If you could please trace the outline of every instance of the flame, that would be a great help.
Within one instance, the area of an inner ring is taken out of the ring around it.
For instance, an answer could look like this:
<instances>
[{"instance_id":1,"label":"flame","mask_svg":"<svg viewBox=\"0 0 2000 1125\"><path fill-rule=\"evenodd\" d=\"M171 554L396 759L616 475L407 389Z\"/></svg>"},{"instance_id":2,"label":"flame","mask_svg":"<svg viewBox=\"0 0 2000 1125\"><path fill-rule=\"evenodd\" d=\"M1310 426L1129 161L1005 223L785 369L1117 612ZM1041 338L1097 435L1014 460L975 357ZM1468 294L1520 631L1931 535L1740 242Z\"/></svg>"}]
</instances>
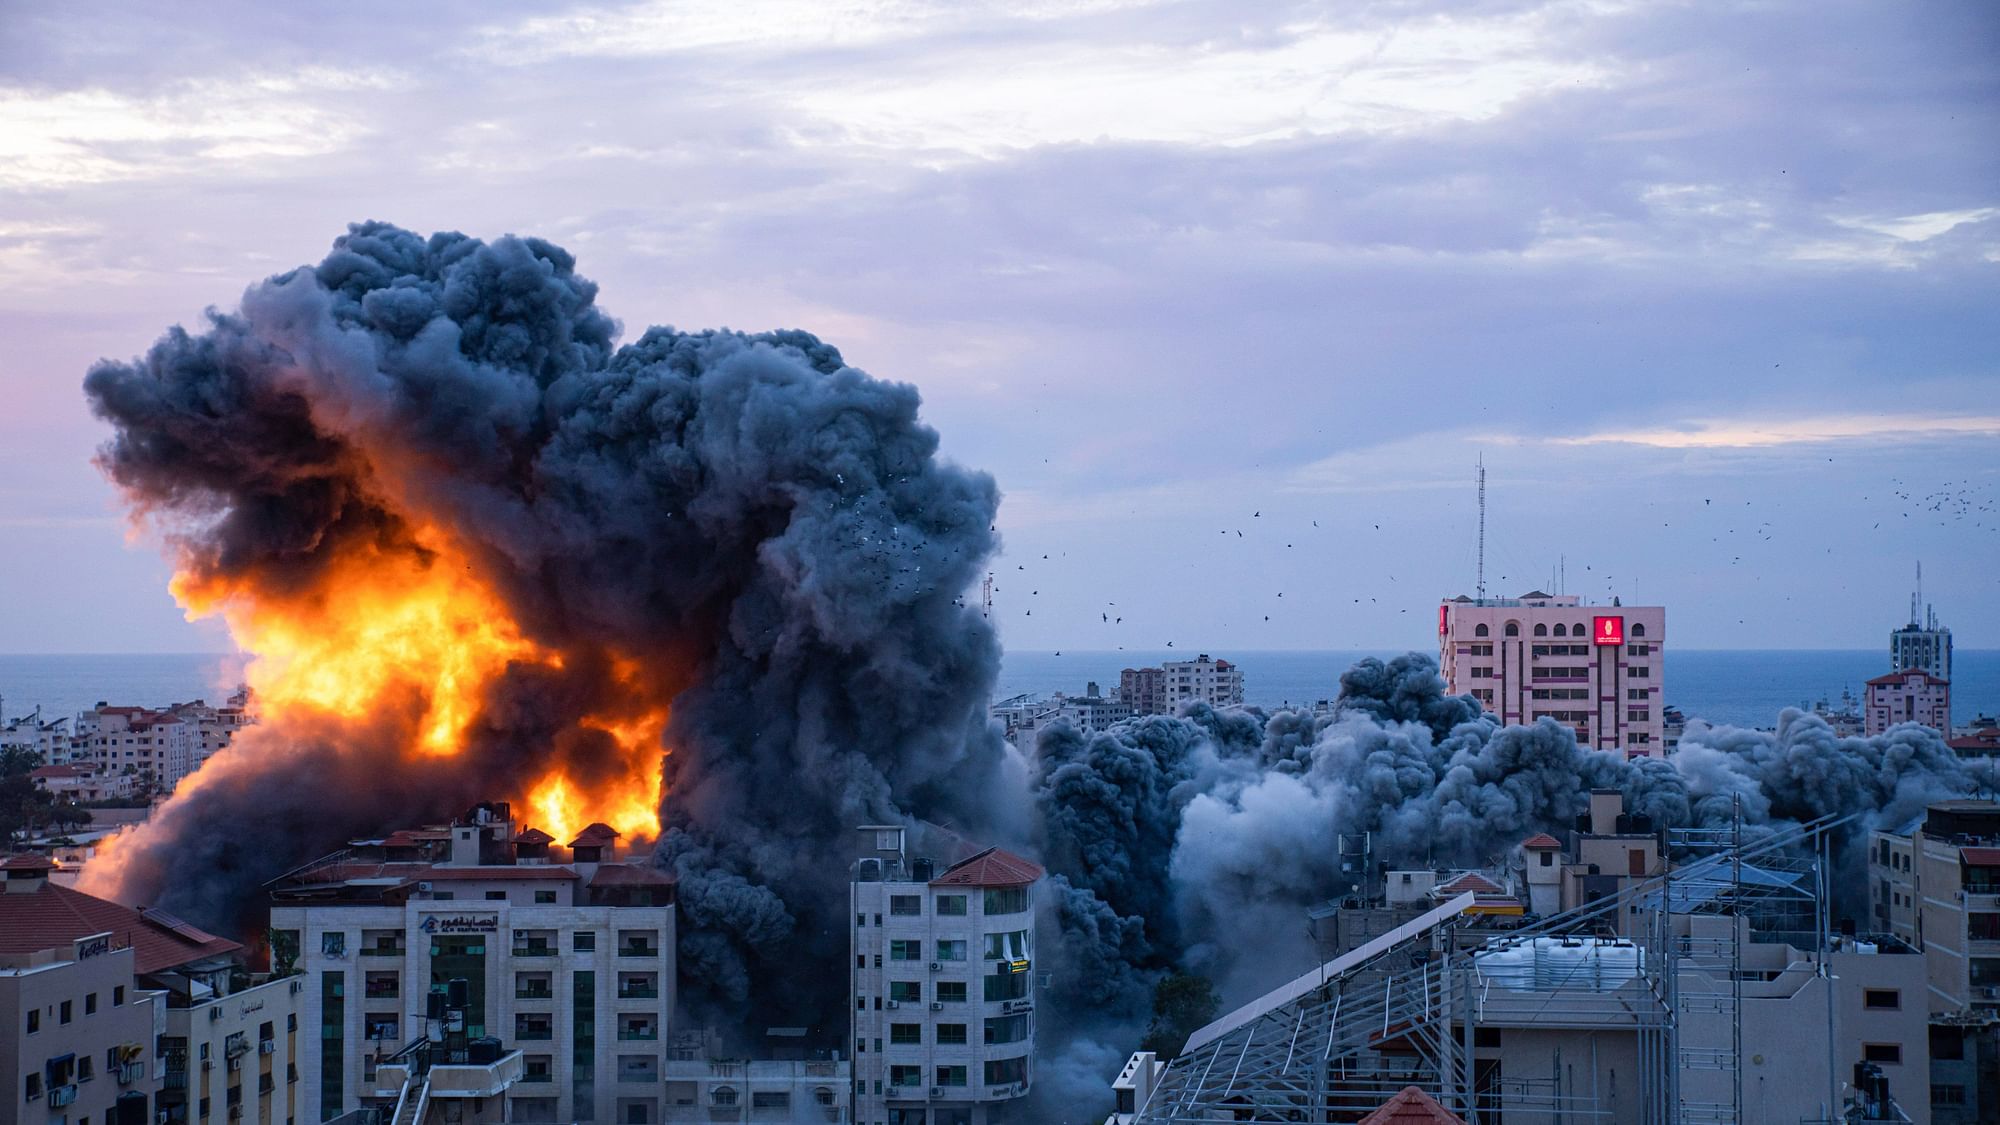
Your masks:
<instances>
[{"instance_id":1,"label":"flame","mask_svg":"<svg viewBox=\"0 0 2000 1125\"><path fill-rule=\"evenodd\" d=\"M467 733L493 680L517 663L562 668L562 654L524 637L501 598L480 580L467 555L433 527L416 530L412 543L354 550L333 561L302 590L292 591L252 578L216 579L181 571L170 586L191 619L221 614L238 646L253 657L243 673L262 723L300 712L349 720L378 717L385 709L407 708L411 717L411 750L424 755L452 756L467 751ZM617 775L580 782L556 764L530 785L526 797L542 828L565 843L590 821L603 820L629 839L659 836L660 754L667 713L663 708L618 716L585 718L582 725L610 734L620 750ZM614 660L614 675L634 699L642 699L642 670L635 661Z\"/></svg>"}]
</instances>

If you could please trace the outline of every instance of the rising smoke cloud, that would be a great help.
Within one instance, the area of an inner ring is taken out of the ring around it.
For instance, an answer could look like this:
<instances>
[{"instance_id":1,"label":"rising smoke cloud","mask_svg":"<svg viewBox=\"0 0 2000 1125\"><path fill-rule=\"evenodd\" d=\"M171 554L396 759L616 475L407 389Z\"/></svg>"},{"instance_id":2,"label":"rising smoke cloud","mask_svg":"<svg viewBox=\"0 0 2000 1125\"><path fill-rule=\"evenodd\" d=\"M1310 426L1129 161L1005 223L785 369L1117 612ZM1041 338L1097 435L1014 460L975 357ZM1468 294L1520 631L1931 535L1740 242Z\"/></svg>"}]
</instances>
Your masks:
<instances>
[{"instance_id":1,"label":"rising smoke cloud","mask_svg":"<svg viewBox=\"0 0 2000 1125\"><path fill-rule=\"evenodd\" d=\"M1739 794L1751 839L1829 813L1863 812L1862 827L1849 835L1851 864L1869 828L1902 823L1937 799L1993 789L1991 767L1962 763L1934 730L1906 724L1874 738L1839 737L1818 717L1787 709L1770 733L1692 723L1674 757L1633 759L1580 747L1570 729L1551 721L1502 727L1469 697L1449 696L1432 660L1413 654L1389 661L1365 660L1346 673L1332 714L1186 709L1178 718L1148 718L1084 738L1065 725L1044 729L1035 748L1036 794L1042 849L1049 858L1066 958L1080 965L1114 965L1116 973L1057 978L1057 1035L1137 1042L1151 985L1170 971L1198 971L1222 985L1225 1001L1238 1002L1310 966L1312 952L1302 938L1305 911L1352 885L1334 841L1338 833L1373 833L1374 859L1395 866L1479 867L1500 862L1525 836L1572 825L1596 787L1621 790L1629 807L1666 826L1729 825ZM1141 856L1106 861L1124 850Z\"/></svg>"},{"instance_id":2,"label":"rising smoke cloud","mask_svg":"<svg viewBox=\"0 0 2000 1125\"><path fill-rule=\"evenodd\" d=\"M170 546L183 599L277 637L292 619L327 624L368 611L353 591L382 585L381 604L405 607L408 589L438 589L443 622L495 654L446 754L411 751L435 727L443 677L389 683L359 707L273 707L118 850L110 893L228 926L254 914L259 883L347 839L449 814L485 797L517 796L554 766L586 793L615 780L624 763L613 730L644 715L665 715L660 861L679 876L685 998L708 1015L838 1028L838 979L796 967L845 959L844 874L852 825L923 816L981 835L1006 828L988 795L1002 785L1008 751L983 716L999 654L991 629L961 599L994 547L995 483L942 460L914 388L869 377L808 333L648 330L625 346L568 252L541 239L418 235L381 222L353 225L323 262L251 286L237 312L211 313L203 331L171 330L139 361L99 364L84 382L93 409L116 430L99 460L140 519Z\"/></svg>"}]
</instances>

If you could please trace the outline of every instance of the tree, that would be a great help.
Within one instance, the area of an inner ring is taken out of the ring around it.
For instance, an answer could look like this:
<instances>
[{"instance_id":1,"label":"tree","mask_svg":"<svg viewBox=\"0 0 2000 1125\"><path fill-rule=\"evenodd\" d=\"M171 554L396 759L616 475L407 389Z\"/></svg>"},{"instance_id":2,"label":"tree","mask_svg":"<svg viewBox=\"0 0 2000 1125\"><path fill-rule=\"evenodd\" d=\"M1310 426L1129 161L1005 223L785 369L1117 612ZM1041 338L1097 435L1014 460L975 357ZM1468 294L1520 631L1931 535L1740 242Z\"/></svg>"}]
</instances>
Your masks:
<instances>
[{"instance_id":1,"label":"tree","mask_svg":"<svg viewBox=\"0 0 2000 1125\"><path fill-rule=\"evenodd\" d=\"M1213 985L1207 978L1195 974L1177 973L1163 978L1154 989L1152 1021L1142 1042L1142 1049L1155 1052L1163 1058L1171 1058L1178 1054L1192 1033L1215 1019L1219 1011L1220 998Z\"/></svg>"},{"instance_id":2,"label":"tree","mask_svg":"<svg viewBox=\"0 0 2000 1125\"><path fill-rule=\"evenodd\" d=\"M0 777L24 776L44 764L43 755L38 751L22 746L10 746L0 749Z\"/></svg>"},{"instance_id":3,"label":"tree","mask_svg":"<svg viewBox=\"0 0 2000 1125\"><path fill-rule=\"evenodd\" d=\"M65 799L53 803L46 813L46 821L53 829L75 828L87 826L92 820L90 813L73 800Z\"/></svg>"}]
</instances>

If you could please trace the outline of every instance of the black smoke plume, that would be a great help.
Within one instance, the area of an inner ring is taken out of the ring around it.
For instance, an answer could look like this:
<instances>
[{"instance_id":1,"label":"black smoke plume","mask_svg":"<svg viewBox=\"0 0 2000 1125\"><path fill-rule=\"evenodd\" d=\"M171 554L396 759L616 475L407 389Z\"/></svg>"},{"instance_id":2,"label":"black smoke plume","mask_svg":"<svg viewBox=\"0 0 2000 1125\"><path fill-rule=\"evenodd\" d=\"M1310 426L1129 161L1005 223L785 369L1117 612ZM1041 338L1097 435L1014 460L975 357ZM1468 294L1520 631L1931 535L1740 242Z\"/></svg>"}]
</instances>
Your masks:
<instances>
[{"instance_id":1,"label":"black smoke plume","mask_svg":"<svg viewBox=\"0 0 2000 1125\"><path fill-rule=\"evenodd\" d=\"M407 754L417 700L386 700L360 720L277 717L245 733L122 850L120 898L162 904L212 926L239 923L256 908L258 884L348 838L452 813L483 797L515 794L553 762L586 780L610 769L614 746L579 718L670 703L660 862L679 875L685 996L692 1004L765 1022L840 1028L839 975L796 970L845 961L844 876L853 825L924 816L978 834L994 833L1006 750L983 716L999 655L993 633L961 600L993 549L994 481L941 460L914 388L869 377L808 333L647 330L626 346L567 251L537 238L428 237L369 222L351 227L322 263L262 281L197 333L174 328L138 361L99 364L84 382L93 409L115 429L99 460L140 518L164 535L183 575L276 599L322 598L356 557L434 566L429 544L442 531L529 640L564 659L516 664L491 683L457 758Z\"/></svg>"}]
</instances>

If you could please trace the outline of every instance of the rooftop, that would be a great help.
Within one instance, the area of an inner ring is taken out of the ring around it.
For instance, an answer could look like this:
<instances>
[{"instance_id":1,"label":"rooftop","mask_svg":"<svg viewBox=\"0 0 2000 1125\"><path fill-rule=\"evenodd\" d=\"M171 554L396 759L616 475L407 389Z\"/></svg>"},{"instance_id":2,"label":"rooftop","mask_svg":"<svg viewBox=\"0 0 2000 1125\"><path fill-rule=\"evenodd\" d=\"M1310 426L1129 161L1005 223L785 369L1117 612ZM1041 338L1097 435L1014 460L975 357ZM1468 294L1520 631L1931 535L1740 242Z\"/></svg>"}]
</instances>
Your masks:
<instances>
[{"instance_id":1,"label":"rooftop","mask_svg":"<svg viewBox=\"0 0 2000 1125\"><path fill-rule=\"evenodd\" d=\"M1448 1125L1464 1125L1463 1120L1446 1109L1432 1097L1415 1086L1407 1086L1382 1106L1361 1119L1359 1125L1437 1125L1442 1122Z\"/></svg>"},{"instance_id":2,"label":"rooftop","mask_svg":"<svg viewBox=\"0 0 2000 1125\"><path fill-rule=\"evenodd\" d=\"M966 886L999 887L1029 885L1041 879L1046 872L1039 865L996 847L990 847L951 866L931 882L931 886Z\"/></svg>"},{"instance_id":3,"label":"rooftop","mask_svg":"<svg viewBox=\"0 0 2000 1125\"><path fill-rule=\"evenodd\" d=\"M12 955L36 953L68 944L80 938L109 933L117 944L128 945L134 950L135 970L143 975L239 952L240 944L211 934L160 910L132 908L48 882L32 891L0 894L0 954ZM13 864L24 857L15 857L7 862L8 870L23 870Z\"/></svg>"}]
</instances>

